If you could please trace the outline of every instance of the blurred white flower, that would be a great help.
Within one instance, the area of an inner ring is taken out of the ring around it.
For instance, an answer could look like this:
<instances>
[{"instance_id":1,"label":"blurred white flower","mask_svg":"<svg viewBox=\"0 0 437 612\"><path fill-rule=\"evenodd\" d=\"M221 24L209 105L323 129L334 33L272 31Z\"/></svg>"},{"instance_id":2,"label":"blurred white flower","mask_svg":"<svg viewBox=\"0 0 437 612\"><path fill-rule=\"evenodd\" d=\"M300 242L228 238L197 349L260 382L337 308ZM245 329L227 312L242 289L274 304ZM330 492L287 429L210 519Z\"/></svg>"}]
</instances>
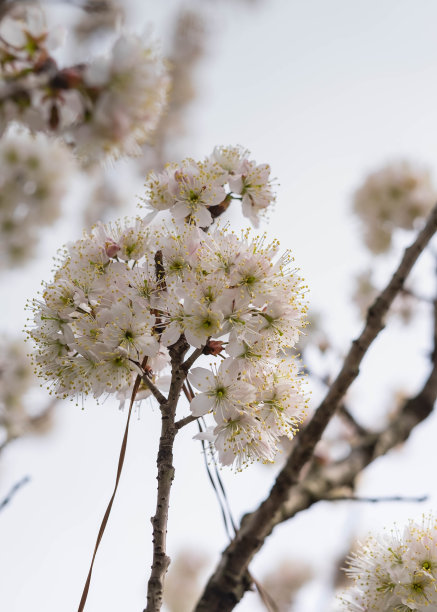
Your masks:
<instances>
[{"instance_id":1,"label":"blurred white flower","mask_svg":"<svg viewBox=\"0 0 437 612\"><path fill-rule=\"evenodd\" d=\"M417 220L424 218L428 213L437 199L437 192L432 182L429 170L407 161L400 161L389 164L370 174L354 195L354 209L363 224L364 239L368 248L375 254L386 252L391 247L392 232L397 228L408 230L413 229Z\"/></svg>"},{"instance_id":2,"label":"blurred white flower","mask_svg":"<svg viewBox=\"0 0 437 612\"><path fill-rule=\"evenodd\" d=\"M423 517L421 526L411 521L401 534L395 529L378 537L370 536L357 552L350 557L349 566L346 571L355 584L341 599L344 610L394 610L404 612L428 612L433 609L437 609L437 522L433 516Z\"/></svg>"},{"instance_id":3,"label":"blurred white flower","mask_svg":"<svg viewBox=\"0 0 437 612\"><path fill-rule=\"evenodd\" d=\"M19 263L32 255L38 239L38 231L43 226L52 224L58 217L60 212L60 202L68 187L68 180L73 167L73 160L67 148L59 141L52 139L41 133L34 136L23 130L10 130L0 141L0 260L2 266Z\"/></svg>"}]
</instances>

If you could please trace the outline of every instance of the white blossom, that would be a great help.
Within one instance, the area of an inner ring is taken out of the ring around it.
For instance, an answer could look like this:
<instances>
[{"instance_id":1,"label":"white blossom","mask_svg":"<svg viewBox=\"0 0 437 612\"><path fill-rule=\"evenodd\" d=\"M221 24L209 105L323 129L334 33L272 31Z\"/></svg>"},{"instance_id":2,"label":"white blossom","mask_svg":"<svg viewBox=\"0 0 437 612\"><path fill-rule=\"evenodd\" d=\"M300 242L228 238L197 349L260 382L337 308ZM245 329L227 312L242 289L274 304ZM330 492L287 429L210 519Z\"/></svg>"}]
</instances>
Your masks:
<instances>
[{"instance_id":1,"label":"white blossom","mask_svg":"<svg viewBox=\"0 0 437 612\"><path fill-rule=\"evenodd\" d=\"M386 252L391 245L393 231L398 228L406 230L414 229L416 222L426 216L437 199L437 191L433 184L428 170L407 161L398 161L387 165L369 175L354 196L354 210L360 218L363 224L364 239L368 248L375 254Z\"/></svg>"},{"instance_id":2,"label":"white blossom","mask_svg":"<svg viewBox=\"0 0 437 612\"><path fill-rule=\"evenodd\" d=\"M437 523L434 517L428 516L423 518L421 525L410 521L401 534L395 529L378 537L370 536L357 552L350 558L347 573L355 584L341 599L344 610L394 610L404 612L421 611L430 611L437 608Z\"/></svg>"},{"instance_id":3,"label":"white blossom","mask_svg":"<svg viewBox=\"0 0 437 612\"><path fill-rule=\"evenodd\" d=\"M0 257L3 266L19 263L32 255L38 240L40 227L53 224L60 212L60 203L68 186L68 180L73 167L71 156L63 144L42 134L33 136L24 130L11 130L0 140Z\"/></svg>"},{"instance_id":4,"label":"white blossom","mask_svg":"<svg viewBox=\"0 0 437 612\"><path fill-rule=\"evenodd\" d=\"M260 216L275 200L270 179L270 167L266 164L259 165L248 159L249 152L241 147L216 147L212 155L203 161L196 161L189 158L184 160L179 164L170 164L160 173L151 172L146 182L146 196L143 201L148 209L155 212L169 210L174 219L181 223L186 220L200 227L207 227L211 225L214 217L224 212L233 200L241 201L243 214L250 219L255 226L259 225Z\"/></svg>"},{"instance_id":5,"label":"white blossom","mask_svg":"<svg viewBox=\"0 0 437 612\"><path fill-rule=\"evenodd\" d=\"M96 102L87 109L87 119L73 128L72 132L79 154L91 157L99 156L102 151L115 157L121 154L134 155L139 154L141 144L149 140L165 107L167 91L169 83L166 68L154 45L149 43L138 36L124 34L115 42L110 56L96 59L87 67L84 77L84 87L98 91Z\"/></svg>"},{"instance_id":6,"label":"white blossom","mask_svg":"<svg viewBox=\"0 0 437 612\"><path fill-rule=\"evenodd\" d=\"M185 224L154 226L139 218L98 225L81 239L68 245L59 258L59 266L52 281L46 284L41 299L33 301L34 324L28 331L36 345L35 364L39 374L46 379L58 395L74 397L91 392L96 398L114 393L121 403L130 395L136 375L144 371L159 389L168 378L169 349L183 336L190 347L211 356L211 369L196 367L189 374L189 380L198 393L191 400L191 414L215 420L210 435L221 463L239 468L255 460L273 461L281 435L293 438L304 415L307 402L298 367L294 362L284 363L283 356L285 349L294 347L304 324L306 287L287 251L281 255L278 241L268 242L265 235L253 236L249 230L236 234L217 225L213 231L206 231L191 223L194 213L192 208ZM193 172L184 184L183 191L194 186L200 175ZM139 398L148 396L147 384L140 387ZM183 198L174 186L168 191L175 197ZM208 191L200 189L202 198Z\"/></svg>"}]
</instances>

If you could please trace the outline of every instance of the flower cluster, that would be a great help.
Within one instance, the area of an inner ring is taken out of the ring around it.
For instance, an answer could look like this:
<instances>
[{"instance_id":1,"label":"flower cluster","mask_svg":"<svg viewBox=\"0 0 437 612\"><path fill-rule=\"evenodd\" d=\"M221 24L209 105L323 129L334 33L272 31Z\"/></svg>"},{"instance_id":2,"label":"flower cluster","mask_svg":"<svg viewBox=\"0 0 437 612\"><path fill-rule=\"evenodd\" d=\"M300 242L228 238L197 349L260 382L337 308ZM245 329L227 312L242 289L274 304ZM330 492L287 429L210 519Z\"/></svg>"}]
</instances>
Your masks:
<instances>
[{"instance_id":1,"label":"flower cluster","mask_svg":"<svg viewBox=\"0 0 437 612\"><path fill-rule=\"evenodd\" d=\"M135 155L141 153L140 145L148 141L158 123L165 106L169 81L164 62L152 45L146 44L139 36L123 35L115 42L110 56L98 58L85 69L82 86L86 88L88 99L84 104L83 119L73 130L73 135L79 154L95 157L101 152L112 155Z\"/></svg>"},{"instance_id":2,"label":"flower cluster","mask_svg":"<svg viewBox=\"0 0 437 612\"><path fill-rule=\"evenodd\" d=\"M52 223L57 219L60 209L60 201L66 190L72 165L70 153L63 143L49 138L44 134L40 133L34 136L23 130L19 131L15 130L7 133L0 141L0 259L3 265L18 263L32 255L38 236L38 228Z\"/></svg>"},{"instance_id":3,"label":"flower cluster","mask_svg":"<svg viewBox=\"0 0 437 612\"><path fill-rule=\"evenodd\" d=\"M392 610L397 612L430 611L437 608L437 520L432 517L425 517L421 525L411 522L405 527L403 534L393 531L378 539L370 536L364 545L350 558L347 572L355 584L342 601L344 609L366 612Z\"/></svg>"},{"instance_id":4,"label":"flower cluster","mask_svg":"<svg viewBox=\"0 0 437 612\"><path fill-rule=\"evenodd\" d=\"M437 192L432 183L429 171L406 161L394 162L369 175L362 186L357 191L354 198L354 209L360 218L363 224L365 244L375 254L386 252L391 247L392 233L397 227L407 230L413 229L416 221L426 216L437 199Z\"/></svg>"},{"instance_id":5,"label":"flower cluster","mask_svg":"<svg viewBox=\"0 0 437 612\"><path fill-rule=\"evenodd\" d=\"M37 347L35 360L38 373L51 382L54 391L62 397L91 393L96 397L115 392L122 400L130 395L136 375L144 371L157 386L167 381L168 350L183 334L189 345L216 359L225 358L217 369L194 368L189 376L192 385L201 392L191 402L192 413L197 417L212 411L215 424L205 435L213 441L223 464L236 464L238 468L255 459L273 461L279 436L293 437L306 404L296 363L280 359L280 351L297 343L306 308L304 301L305 286L293 267L290 252L280 255L278 242L267 244L265 237L252 237L249 230L240 236L219 227L207 233L192 224L173 230L154 228L139 218L132 222L126 221L106 226L100 225L80 240L69 245L52 282L46 285L42 299L33 303L35 326L29 331ZM145 384L141 397L148 392Z\"/></svg>"},{"instance_id":6,"label":"flower cluster","mask_svg":"<svg viewBox=\"0 0 437 612\"><path fill-rule=\"evenodd\" d=\"M14 120L25 124L34 131L50 131L62 135L76 146L77 153L88 160L99 158L102 154L116 156L122 154L133 155L140 152L140 145L148 140L157 124L165 105L168 86L168 75L163 61L153 46L136 35L121 35L112 48L110 55L94 59L90 63L59 69L55 61L49 54L47 45L49 37L41 9L34 7L25 7L16 15L7 16L1 23L0 68L3 81L0 91L0 130L4 130L8 123Z\"/></svg>"},{"instance_id":7,"label":"flower cluster","mask_svg":"<svg viewBox=\"0 0 437 612\"><path fill-rule=\"evenodd\" d=\"M175 220L180 223L187 221L200 227L209 227L214 218L220 215L230 204L233 199L241 201L243 213L257 228L260 216L275 200L270 179L270 167L267 163L257 165L255 161L249 159L250 153L241 147L216 147L211 155L201 162L187 159L180 164L169 164L162 173L150 173L146 185L146 197L144 201L146 207L155 212L169 210Z\"/></svg>"}]
</instances>

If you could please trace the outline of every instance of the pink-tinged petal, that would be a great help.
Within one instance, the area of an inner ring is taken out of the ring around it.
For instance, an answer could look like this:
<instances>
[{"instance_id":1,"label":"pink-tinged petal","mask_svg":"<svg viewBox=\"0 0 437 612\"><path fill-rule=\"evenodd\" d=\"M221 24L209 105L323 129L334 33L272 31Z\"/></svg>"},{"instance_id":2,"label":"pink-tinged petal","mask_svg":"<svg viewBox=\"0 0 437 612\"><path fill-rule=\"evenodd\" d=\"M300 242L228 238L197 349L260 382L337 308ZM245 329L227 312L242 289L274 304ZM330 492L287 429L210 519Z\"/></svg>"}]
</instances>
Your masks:
<instances>
[{"instance_id":1,"label":"pink-tinged petal","mask_svg":"<svg viewBox=\"0 0 437 612\"><path fill-rule=\"evenodd\" d=\"M195 416L202 416L206 414L212 410L214 406L214 399L206 394L202 393L193 398L190 404L190 409L194 417Z\"/></svg>"},{"instance_id":2,"label":"pink-tinged petal","mask_svg":"<svg viewBox=\"0 0 437 612\"><path fill-rule=\"evenodd\" d=\"M213 373L209 370L205 368L200 367L196 367L191 370L188 377L192 385L197 389L203 392L214 387L215 385L215 378Z\"/></svg>"},{"instance_id":3,"label":"pink-tinged petal","mask_svg":"<svg viewBox=\"0 0 437 612\"><path fill-rule=\"evenodd\" d=\"M197 224L201 227L205 227L211 225L212 221L212 217L210 213L206 207L204 206L199 206L195 213L194 212L193 216L197 222Z\"/></svg>"},{"instance_id":4,"label":"pink-tinged petal","mask_svg":"<svg viewBox=\"0 0 437 612\"><path fill-rule=\"evenodd\" d=\"M242 187L243 187L243 183L241 175L237 176L234 176L229 178L229 184L231 191L238 194L241 193Z\"/></svg>"},{"instance_id":5,"label":"pink-tinged petal","mask_svg":"<svg viewBox=\"0 0 437 612\"><path fill-rule=\"evenodd\" d=\"M171 209L171 213L173 217L177 220L182 220L191 213L189 206L184 202L177 202Z\"/></svg>"}]
</instances>

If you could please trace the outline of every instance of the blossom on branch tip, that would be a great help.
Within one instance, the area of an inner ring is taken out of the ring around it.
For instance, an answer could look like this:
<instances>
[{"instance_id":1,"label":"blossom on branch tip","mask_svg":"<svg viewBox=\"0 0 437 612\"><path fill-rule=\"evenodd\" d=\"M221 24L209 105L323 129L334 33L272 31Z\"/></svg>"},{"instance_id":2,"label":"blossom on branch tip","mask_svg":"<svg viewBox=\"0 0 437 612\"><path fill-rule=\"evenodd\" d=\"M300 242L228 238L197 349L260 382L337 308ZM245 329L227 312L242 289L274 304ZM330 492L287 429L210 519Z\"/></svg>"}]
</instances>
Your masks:
<instances>
[{"instance_id":1,"label":"blossom on branch tip","mask_svg":"<svg viewBox=\"0 0 437 612\"><path fill-rule=\"evenodd\" d=\"M146 183L146 196L143 201L147 208L155 212L169 210L174 219L180 223L188 222L201 227L209 227L215 218L225 211L232 200L242 201L242 213L250 219L253 224L258 227L260 216L275 200L270 179L270 167L266 164L257 165L254 161L249 160L249 152L239 147L216 147L212 155L200 163L188 158L177 164L169 164L159 175L153 172L149 173Z\"/></svg>"},{"instance_id":2,"label":"blossom on branch tip","mask_svg":"<svg viewBox=\"0 0 437 612\"><path fill-rule=\"evenodd\" d=\"M295 346L305 324L307 289L288 251L281 254L278 241L268 242L265 235L255 236L248 229L238 234L217 225L209 232L192 223L152 225L145 219L135 218L104 225L100 223L80 239L68 245L60 255L53 280L45 285L42 297L29 306L34 313L33 325L28 331L35 344L34 362L39 375L46 379L56 395L74 397L90 394L97 398L113 393L122 402L130 396L136 375L145 373L158 389L170 375L172 347L180 340L190 348L187 357L209 354L212 370L203 367L187 370L188 380L199 393L192 398L190 409L195 417L206 415L215 422L210 435L221 463L241 468L254 460L273 461L281 436L293 437L305 413L307 398L299 368L294 361L284 361L285 350ZM146 384L140 387L139 398L149 396ZM194 209L186 216L194 219Z\"/></svg>"}]
</instances>

